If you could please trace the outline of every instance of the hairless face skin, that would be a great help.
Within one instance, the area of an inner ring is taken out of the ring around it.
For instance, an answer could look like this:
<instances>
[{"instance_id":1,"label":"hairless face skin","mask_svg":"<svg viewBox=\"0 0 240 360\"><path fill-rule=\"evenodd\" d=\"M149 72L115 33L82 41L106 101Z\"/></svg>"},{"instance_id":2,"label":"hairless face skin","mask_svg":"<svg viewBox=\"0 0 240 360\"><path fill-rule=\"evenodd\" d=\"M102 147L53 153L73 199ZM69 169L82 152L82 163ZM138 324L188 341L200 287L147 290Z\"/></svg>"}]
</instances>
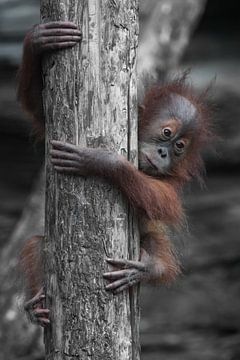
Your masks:
<instances>
[{"instance_id":1,"label":"hairless face skin","mask_svg":"<svg viewBox=\"0 0 240 360\"><path fill-rule=\"evenodd\" d=\"M139 217L141 245L141 249L139 261L133 261L125 259L107 259L107 263L115 268L102 275L108 282L106 290L117 294L142 281L158 283L171 283L176 278L180 271L179 261L176 256L167 230L169 226L178 229L181 225L184 215L181 203L181 190L184 184L194 177L198 177L201 169L202 163L200 151L210 138L209 121L204 103L194 93L193 89L185 83L185 79L181 78L163 86L155 85L146 92L143 103L139 108L139 170L123 157L106 149L99 148L83 148L56 140L51 141L52 146L50 153L52 163L56 171L70 175L85 176L97 176L105 179L118 188L136 210ZM41 98L42 87L41 66L41 58L44 53L68 48L77 45L81 39L81 34L76 25L69 22L55 22L35 26L25 37L23 57L19 75L18 97L23 107L31 116L39 134L43 135L44 123L43 109ZM31 296L25 307L32 321L45 327L50 321L49 310L44 308L43 303L44 298L41 266L42 262L40 247L43 237L36 236L27 241L23 249L21 261Z\"/></svg>"}]
</instances>

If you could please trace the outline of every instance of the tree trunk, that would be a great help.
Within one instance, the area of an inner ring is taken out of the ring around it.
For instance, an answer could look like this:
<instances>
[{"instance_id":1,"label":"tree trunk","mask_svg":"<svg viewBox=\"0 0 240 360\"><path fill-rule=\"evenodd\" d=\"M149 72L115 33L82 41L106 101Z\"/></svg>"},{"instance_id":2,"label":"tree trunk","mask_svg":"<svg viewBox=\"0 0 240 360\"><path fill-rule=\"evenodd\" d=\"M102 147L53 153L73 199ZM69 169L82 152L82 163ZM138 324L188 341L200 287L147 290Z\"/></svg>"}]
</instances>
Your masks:
<instances>
[{"instance_id":1,"label":"tree trunk","mask_svg":"<svg viewBox=\"0 0 240 360\"><path fill-rule=\"evenodd\" d=\"M59 175L54 172L47 156L46 225L46 240L44 248L47 300L47 305L51 310L51 328L45 332L46 359L61 359L78 358L82 360L91 359L139 359L137 290L114 296L106 292L102 274L109 269L105 258L138 258L138 241L136 223L129 206L118 191L99 179L83 179ZM136 57L138 26L137 15L138 7L137 0L120 0L57 1L41 0L41 13L44 21L71 20L79 25L83 34L82 44L73 49L56 54L47 59L44 68L45 89L43 94L47 129L47 155L49 150L48 139L57 139L70 142L85 147L98 147L103 146L123 154L137 165L137 107L136 84Z\"/></svg>"}]
</instances>

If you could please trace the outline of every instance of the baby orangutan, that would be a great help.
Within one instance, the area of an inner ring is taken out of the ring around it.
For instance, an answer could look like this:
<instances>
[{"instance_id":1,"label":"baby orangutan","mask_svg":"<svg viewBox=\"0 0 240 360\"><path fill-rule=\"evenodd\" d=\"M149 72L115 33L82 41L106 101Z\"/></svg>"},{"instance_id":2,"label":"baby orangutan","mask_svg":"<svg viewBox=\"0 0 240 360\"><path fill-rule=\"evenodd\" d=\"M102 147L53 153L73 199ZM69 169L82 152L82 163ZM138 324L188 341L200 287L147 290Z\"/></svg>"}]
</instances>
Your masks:
<instances>
[{"instance_id":1,"label":"baby orangutan","mask_svg":"<svg viewBox=\"0 0 240 360\"><path fill-rule=\"evenodd\" d=\"M127 289L141 281L170 284L180 272L180 267L167 231L169 227L181 228L184 217L181 202L181 193L183 185L195 177L200 177L203 164L200 152L212 136L209 127L209 119L204 100L194 94L192 88L187 85L184 77L163 86L155 85L147 91L143 102L139 108L139 170L123 157L106 149L100 148L81 148L77 146L52 139L51 160L56 172L80 176L97 176L105 179L119 189L135 209L139 217L141 248L141 253L139 261L134 261L123 259L107 259L108 263L115 269L102 275L108 282L106 289L116 294ZM32 321L36 322L43 326L49 323L49 310L42 308L43 299L40 245L43 237L34 237L27 242L22 252L22 263L26 276L32 299L28 301L25 307L29 314ZM38 126L39 106L34 103L35 122ZM24 105L28 110L33 112L25 100ZM20 99L26 95L21 92ZM30 88L34 84L29 80ZM67 31L76 32L75 28ZM54 30L56 34L61 32Z\"/></svg>"},{"instance_id":2,"label":"baby orangutan","mask_svg":"<svg viewBox=\"0 0 240 360\"><path fill-rule=\"evenodd\" d=\"M167 235L169 225L177 228L181 227L184 216L181 204L180 194L182 186L194 176L199 176L202 163L200 150L210 135L208 130L206 113L199 99L193 97L191 89L184 84L183 80L179 80L163 87L157 86L152 87L147 93L139 115L139 171L124 158L116 153L100 148L84 148L54 140L52 141L51 160L55 170L61 173L83 176L97 176L105 179L121 190L123 194L137 211L140 219L141 251L140 261L131 261L124 259L110 259L106 260L118 270L104 273L104 278L110 281L105 289L118 293L141 281L171 283L180 271L178 261L175 256L173 247Z\"/></svg>"}]
</instances>

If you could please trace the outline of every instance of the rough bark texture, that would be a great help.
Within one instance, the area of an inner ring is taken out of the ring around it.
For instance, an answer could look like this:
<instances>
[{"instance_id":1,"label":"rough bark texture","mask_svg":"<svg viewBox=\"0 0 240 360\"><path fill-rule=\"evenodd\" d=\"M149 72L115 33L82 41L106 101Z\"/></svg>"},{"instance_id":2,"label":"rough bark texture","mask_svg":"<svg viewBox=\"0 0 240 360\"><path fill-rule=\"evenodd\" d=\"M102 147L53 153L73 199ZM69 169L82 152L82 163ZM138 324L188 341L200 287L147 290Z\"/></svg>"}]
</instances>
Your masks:
<instances>
[{"instance_id":1,"label":"rough bark texture","mask_svg":"<svg viewBox=\"0 0 240 360\"><path fill-rule=\"evenodd\" d=\"M117 190L99 179L81 179L68 176L61 176L54 173L47 158L46 238L44 250L45 258L47 304L51 311L52 326L46 333L46 359L124 359L139 359L138 324L138 308L135 294L126 292L115 297L104 290L105 282L101 276L108 268L105 261L106 257L121 258L138 258L138 241L136 223L128 205ZM59 1L41 0L41 12L43 21L70 20L79 24L83 34L82 44L74 49L53 56L46 61L44 73L45 84L44 101L47 126L47 154L48 152L48 139L59 139L84 146L95 147L104 146L125 155L130 161L137 163L137 107L136 84L136 55L138 28L137 15L138 9L137 0L129 1L90 0L86 1Z\"/></svg>"},{"instance_id":2,"label":"rough bark texture","mask_svg":"<svg viewBox=\"0 0 240 360\"><path fill-rule=\"evenodd\" d=\"M164 73L178 64L179 60L183 54L186 47L188 45L190 36L197 24L199 19L205 8L206 0L147 0L149 1L141 0L141 16L140 39L140 44L138 56L138 70L140 74L147 74L156 77L160 73Z\"/></svg>"}]
</instances>

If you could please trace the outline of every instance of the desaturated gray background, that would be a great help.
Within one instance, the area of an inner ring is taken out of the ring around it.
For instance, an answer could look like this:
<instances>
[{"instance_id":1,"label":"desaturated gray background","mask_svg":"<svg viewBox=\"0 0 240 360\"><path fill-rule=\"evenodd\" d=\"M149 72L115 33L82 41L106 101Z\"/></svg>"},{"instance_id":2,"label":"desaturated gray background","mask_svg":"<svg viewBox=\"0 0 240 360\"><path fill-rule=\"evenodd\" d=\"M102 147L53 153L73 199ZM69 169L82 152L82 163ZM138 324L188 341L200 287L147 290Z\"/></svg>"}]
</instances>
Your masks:
<instances>
[{"instance_id":1,"label":"desaturated gray background","mask_svg":"<svg viewBox=\"0 0 240 360\"><path fill-rule=\"evenodd\" d=\"M141 324L142 344L142 360L240 360L240 238L240 191L239 187L240 114L240 39L239 5L237 1L209 0L204 14L181 61L180 69L192 68L191 76L196 87L202 89L212 80L216 78L212 91L212 100L215 110L215 126L221 139L218 143L216 153L207 156L206 188L202 189L196 183L186 190L185 205L188 214L190 235L187 234L183 242L184 262L184 275L171 289L143 287L141 296L142 318ZM0 245L2 250L6 246L31 191L34 181L37 177L43 160L43 146L36 143L30 135L30 128L16 102L16 71L20 60L23 36L28 28L39 21L39 4L37 0L0 0L0 183ZM24 347L14 346L14 341L10 348L4 351L1 343L0 359L42 359L41 353L32 341ZM7 312L9 322L13 321L14 314ZM0 334L4 340L4 328L1 327ZM1 289L1 296L4 296L5 289ZM6 357L7 350L12 355Z\"/></svg>"}]
</instances>

